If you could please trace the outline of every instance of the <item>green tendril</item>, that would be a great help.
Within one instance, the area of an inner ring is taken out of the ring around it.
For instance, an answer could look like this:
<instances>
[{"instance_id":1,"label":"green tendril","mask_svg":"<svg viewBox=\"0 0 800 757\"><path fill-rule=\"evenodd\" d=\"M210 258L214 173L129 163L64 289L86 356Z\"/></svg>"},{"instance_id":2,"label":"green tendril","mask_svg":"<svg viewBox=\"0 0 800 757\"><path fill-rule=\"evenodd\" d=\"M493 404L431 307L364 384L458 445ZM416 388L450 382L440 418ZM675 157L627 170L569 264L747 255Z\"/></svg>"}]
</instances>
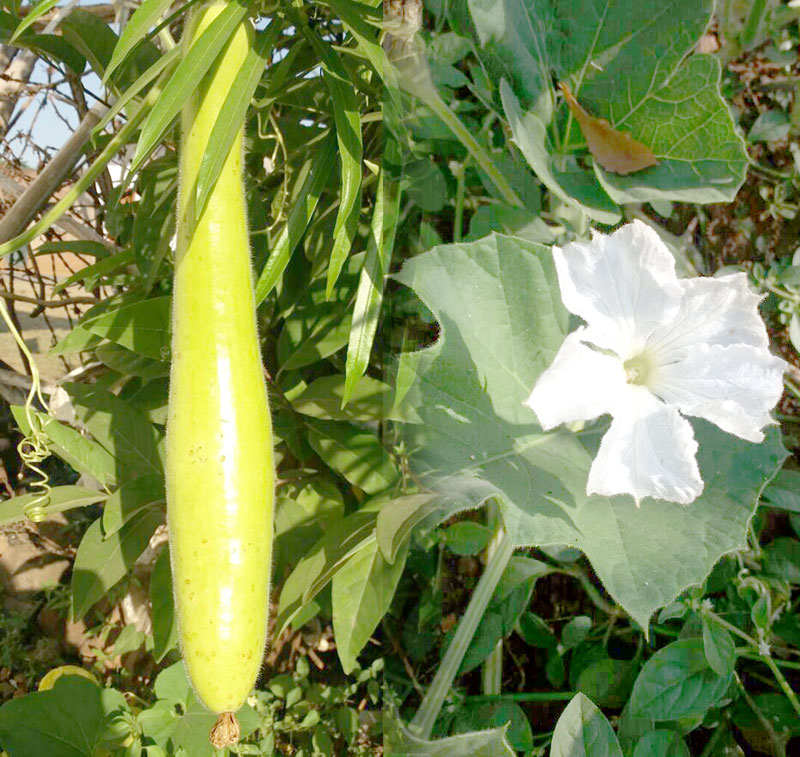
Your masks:
<instances>
[{"instance_id":1,"label":"green tendril","mask_svg":"<svg viewBox=\"0 0 800 757\"><path fill-rule=\"evenodd\" d=\"M31 353L12 320L4 300L0 297L0 314L5 322L28 363L31 376L31 386L25 402L24 409L29 432L17 445L17 451L24 465L38 477L29 486L34 497L23 509L25 516L35 523L43 521L47 516L51 490L48 474L39 466L50 455L49 442L42 419L33 406L34 400L38 401L46 413L50 416L50 410L43 396L39 371Z\"/></svg>"}]
</instances>

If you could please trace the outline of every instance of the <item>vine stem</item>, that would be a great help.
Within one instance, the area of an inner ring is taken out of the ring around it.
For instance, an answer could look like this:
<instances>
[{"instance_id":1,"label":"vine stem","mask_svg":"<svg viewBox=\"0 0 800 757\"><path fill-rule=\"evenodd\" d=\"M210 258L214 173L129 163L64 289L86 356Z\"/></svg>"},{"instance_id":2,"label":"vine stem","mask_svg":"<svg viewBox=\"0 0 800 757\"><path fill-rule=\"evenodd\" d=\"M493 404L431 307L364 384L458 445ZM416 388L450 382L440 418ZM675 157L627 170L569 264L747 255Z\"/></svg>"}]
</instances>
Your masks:
<instances>
[{"instance_id":1,"label":"vine stem","mask_svg":"<svg viewBox=\"0 0 800 757\"><path fill-rule=\"evenodd\" d=\"M773 746L775 757L785 757L786 753L785 743L781 741L772 724L769 719L765 716L747 691L738 674L734 673L734 679L744 699L767 733Z\"/></svg>"},{"instance_id":2,"label":"vine stem","mask_svg":"<svg viewBox=\"0 0 800 757\"><path fill-rule=\"evenodd\" d=\"M458 673L459 668L479 623L507 565L512 555L514 547L510 536L502 531L495 551L487 563L486 567L478 583L452 640L446 651L432 683L410 725L411 730L424 739L430 738L435 721Z\"/></svg>"},{"instance_id":3,"label":"vine stem","mask_svg":"<svg viewBox=\"0 0 800 757\"><path fill-rule=\"evenodd\" d=\"M499 695L502 690L502 682L504 641L502 635L493 649L482 665L482 690L484 695ZM494 555L504 536L500 515L496 503L492 502L489 506L488 513L488 521L494 533L486 549L486 561L488 565Z\"/></svg>"},{"instance_id":4,"label":"vine stem","mask_svg":"<svg viewBox=\"0 0 800 757\"><path fill-rule=\"evenodd\" d=\"M780 687L791 703L799 718L800 716L800 702L796 694L789 684L782 672L770 655L759 654L761 658L770 670L778 683Z\"/></svg>"},{"instance_id":5,"label":"vine stem","mask_svg":"<svg viewBox=\"0 0 800 757\"><path fill-rule=\"evenodd\" d=\"M706 610L705 614L719 624L731 632L743 639L755 649L757 650L758 656L770 670L782 691L787 697L796 713L800 718L800 701L794 691L789 684L782 672L769 653L762 653L760 643L750 636L722 618L711 610Z\"/></svg>"},{"instance_id":6,"label":"vine stem","mask_svg":"<svg viewBox=\"0 0 800 757\"><path fill-rule=\"evenodd\" d=\"M495 165L491 158L475 139L467 128L445 103L436 91L429 91L421 98L425 103L454 134L458 138L481 169L485 172L502 196L505 202L513 206L522 208L523 204L504 176Z\"/></svg>"}]
</instances>

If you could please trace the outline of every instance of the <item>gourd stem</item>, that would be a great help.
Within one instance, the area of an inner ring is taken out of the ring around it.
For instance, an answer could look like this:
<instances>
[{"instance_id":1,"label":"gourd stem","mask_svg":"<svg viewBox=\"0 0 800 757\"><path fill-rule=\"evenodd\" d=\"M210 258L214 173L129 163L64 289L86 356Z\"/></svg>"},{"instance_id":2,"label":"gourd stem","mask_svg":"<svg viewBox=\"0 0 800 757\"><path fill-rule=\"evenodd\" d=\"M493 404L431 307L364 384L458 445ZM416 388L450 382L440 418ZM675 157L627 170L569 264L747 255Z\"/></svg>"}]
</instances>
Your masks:
<instances>
[{"instance_id":1,"label":"gourd stem","mask_svg":"<svg viewBox=\"0 0 800 757\"><path fill-rule=\"evenodd\" d=\"M410 725L411 730L424 739L430 738L435 721L458 673L460 666L481 619L512 555L514 547L511 537L504 532L499 531L497 546L487 565L479 581L431 685Z\"/></svg>"}]
</instances>

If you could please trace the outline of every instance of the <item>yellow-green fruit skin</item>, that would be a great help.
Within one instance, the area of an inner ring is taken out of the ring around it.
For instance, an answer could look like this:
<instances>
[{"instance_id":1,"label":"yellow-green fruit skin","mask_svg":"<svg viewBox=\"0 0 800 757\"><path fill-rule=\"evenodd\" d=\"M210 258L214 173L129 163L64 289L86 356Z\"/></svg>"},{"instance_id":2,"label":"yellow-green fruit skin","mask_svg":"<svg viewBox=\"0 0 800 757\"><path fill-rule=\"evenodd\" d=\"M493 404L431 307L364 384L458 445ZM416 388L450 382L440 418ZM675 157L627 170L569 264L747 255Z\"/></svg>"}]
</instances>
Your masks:
<instances>
[{"instance_id":1,"label":"yellow-green fruit skin","mask_svg":"<svg viewBox=\"0 0 800 757\"><path fill-rule=\"evenodd\" d=\"M195 219L193 188L205 148L221 104L252 43L252 28L246 23L241 26L182 114L177 242L173 296L172 355L166 446L166 483L172 569L181 650L191 682L201 701L214 713L237 711L251 691L261 666L267 628L274 489L271 424L257 333L242 173L242 129L237 136L200 218ZM188 45L226 6L216 1L192 16L184 34Z\"/></svg>"}]
</instances>

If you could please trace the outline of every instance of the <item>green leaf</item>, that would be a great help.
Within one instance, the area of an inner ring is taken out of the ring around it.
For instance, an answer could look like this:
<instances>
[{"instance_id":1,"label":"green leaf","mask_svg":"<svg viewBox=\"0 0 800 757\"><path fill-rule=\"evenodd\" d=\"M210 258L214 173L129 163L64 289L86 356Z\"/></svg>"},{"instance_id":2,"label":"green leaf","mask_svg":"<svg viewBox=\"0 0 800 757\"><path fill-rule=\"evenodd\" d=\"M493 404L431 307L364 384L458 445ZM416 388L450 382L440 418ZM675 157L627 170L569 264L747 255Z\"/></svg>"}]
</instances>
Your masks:
<instances>
[{"instance_id":1,"label":"green leaf","mask_svg":"<svg viewBox=\"0 0 800 757\"><path fill-rule=\"evenodd\" d=\"M461 734L437 740L423 739L411 732L394 712L385 721L386 735L385 754L406 757L515 757L515 752L507 740L507 727L480 730L475 732Z\"/></svg>"},{"instance_id":2,"label":"green leaf","mask_svg":"<svg viewBox=\"0 0 800 757\"><path fill-rule=\"evenodd\" d=\"M724 694L733 679L733 675L720 676L710 667L705 655L703 640L693 638L676 641L661 649L646 662L635 682L630 702L632 714L638 717L649 717L656 721L671 721L686 717L701 716Z\"/></svg>"},{"instance_id":3,"label":"green leaf","mask_svg":"<svg viewBox=\"0 0 800 757\"><path fill-rule=\"evenodd\" d=\"M403 496L391 500L382 507L378 515L376 527L376 536L382 552L387 560L392 561L402 543L417 526L421 522L433 514L437 522L444 520L446 516L441 516L436 497L428 493Z\"/></svg>"},{"instance_id":4,"label":"green leaf","mask_svg":"<svg viewBox=\"0 0 800 757\"><path fill-rule=\"evenodd\" d=\"M108 124L120 113L141 93L167 69L171 69L181 55L181 48L177 45L156 59L135 81L122 92L116 101L94 128L92 132L92 138L97 139L103 132Z\"/></svg>"},{"instance_id":5,"label":"green leaf","mask_svg":"<svg viewBox=\"0 0 800 757\"><path fill-rule=\"evenodd\" d=\"M49 34L35 34L31 32L24 34L16 41L16 45L30 50L49 60L53 60L57 62L62 62L76 74L80 76L86 67L86 58L71 44L62 36Z\"/></svg>"},{"instance_id":6,"label":"green leaf","mask_svg":"<svg viewBox=\"0 0 800 757\"><path fill-rule=\"evenodd\" d=\"M719 61L714 56L694 54L680 67L672 78L643 103L625 124L636 137L650 146L660 161L659 165L627 176L606 173L595 164L595 172L600 182L615 202L622 203L648 201L652 199L707 203L732 202L745 179L749 161L742 137L736 130L728 107L719 94L721 71Z\"/></svg>"},{"instance_id":7,"label":"green leaf","mask_svg":"<svg viewBox=\"0 0 800 757\"><path fill-rule=\"evenodd\" d=\"M690 757L689 750L680 734L674 731L657 730L646 734L637 742L633 757Z\"/></svg>"},{"instance_id":8,"label":"green leaf","mask_svg":"<svg viewBox=\"0 0 800 757\"><path fill-rule=\"evenodd\" d=\"M186 101L194 92L198 85L247 14L247 8L237 2L230 2L227 6L206 28L187 52L165 86L154 106L144 122L134 156L128 169L128 175L133 175L161 140Z\"/></svg>"},{"instance_id":9,"label":"green leaf","mask_svg":"<svg viewBox=\"0 0 800 757\"><path fill-rule=\"evenodd\" d=\"M487 728L501 728L507 724L506 737L512 748L518 752L528 753L533 747L533 736L530 723L524 711L516 702L490 702L470 703L469 701L457 709L452 729L454 734L483 730Z\"/></svg>"},{"instance_id":10,"label":"green leaf","mask_svg":"<svg viewBox=\"0 0 800 757\"><path fill-rule=\"evenodd\" d=\"M249 48L245 59L242 63L219 109L218 115L208 139L207 145L198 172L196 182L196 207L195 212L198 218L202 213L206 202L219 176L231 147L244 121L251 100L273 53L273 49L281 29L276 17L274 15L266 31L257 33L255 41Z\"/></svg>"},{"instance_id":11,"label":"green leaf","mask_svg":"<svg viewBox=\"0 0 800 757\"><path fill-rule=\"evenodd\" d=\"M409 260L397 278L412 288L437 317L442 333L434 346L412 355L416 380L404 400L419 414L422 423L405 425L412 468L421 481L456 509L473 508L489 497L498 497L506 529L518 547L568 544L584 551L610 595L645 628L654 610L671 602L684 588L701 583L722 554L746 546L746 530L762 486L786 456L776 429L768 429L766 441L758 446L727 435L705 422L692 420L699 444L698 465L706 484L704 494L689 507L646 499L638 509L630 497L586 496L586 483L598 434L582 436L588 449L566 429L544 435L531 411L523 404L541 372L549 366L567 331L567 312L562 306L550 251L535 244L496 235L474 243L439 247Z\"/></svg>"},{"instance_id":12,"label":"green leaf","mask_svg":"<svg viewBox=\"0 0 800 757\"><path fill-rule=\"evenodd\" d=\"M314 420L310 422L308 433L309 444L328 466L352 484L359 487L369 494L377 494L390 488L399 479L399 473L392 459L376 436L349 424Z\"/></svg>"},{"instance_id":13,"label":"green leaf","mask_svg":"<svg viewBox=\"0 0 800 757\"><path fill-rule=\"evenodd\" d=\"M730 632L713 620L703 615L702 620L702 636L705 656L709 665L718 676L729 676L733 673L736 662L735 644Z\"/></svg>"},{"instance_id":14,"label":"green leaf","mask_svg":"<svg viewBox=\"0 0 800 757\"><path fill-rule=\"evenodd\" d=\"M293 197L293 202L286 222L273 245L271 253L255 287L255 300L257 306L268 296L283 273L294 250L304 235L319 201L320 197L326 186L335 161L336 147L335 137L331 133L317 149L308 171L298 192Z\"/></svg>"},{"instance_id":15,"label":"green leaf","mask_svg":"<svg viewBox=\"0 0 800 757\"><path fill-rule=\"evenodd\" d=\"M576 647L584 641L591 630L592 624L592 619L587 616L583 615L572 618L562 629L561 642L565 649L572 649Z\"/></svg>"},{"instance_id":16,"label":"green leaf","mask_svg":"<svg viewBox=\"0 0 800 757\"><path fill-rule=\"evenodd\" d=\"M105 276L123 272L134 259L134 251L129 249L101 259L95 263L80 269L66 279L58 281L51 291L54 295L79 282L84 282L84 286L88 290L94 289L98 281Z\"/></svg>"},{"instance_id":17,"label":"green leaf","mask_svg":"<svg viewBox=\"0 0 800 757\"><path fill-rule=\"evenodd\" d=\"M121 486L107 499L103 510L102 523L104 538L107 538L116 532L137 513L146 508L164 504L165 500L164 483L164 475L154 474L130 479Z\"/></svg>"},{"instance_id":18,"label":"green leaf","mask_svg":"<svg viewBox=\"0 0 800 757\"><path fill-rule=\"evenodd\" d=\"M94 72L99 75L103 73L112 51L117 41L117 37L108 24L95 14L81 8L74 8L61 24L61 30L64 37L85 56Z\"/></svg>"},{"instance_id":19,"label":"green leaf","mask_svg":"<svg viewBox=\"0 0 800 757\"><path fill-rule=\"evenodd\" d=\"M94 334L119 344L134 352L159 361L167 361L170 350L170 335L169 328L171 308L171 297L159 297L125 305L82 322L81 327Z\"/></svg>"},{"instance_id":20,"label":"green leaf","mask_svg":"<svg viewBox=\"0 0 800 757\"><path fill-rule=\"evenodd\" d=\"M500 640L511 634L523 613L528 606L536 580L548 572L548 566L532 558L520 555L512 557L504 570L486 609L479 622L468 648L461 661L459 672L464 673L476 667L483 662L496 647Z\"/></svg>"},{"instance_id":21,"label":"green leaf","mask_svg":"<svg viewBox=\"0 0 800 757\"><path fill-rule=\"evenodd\" d=\"M115 460L111 453L99 444L89 439L79 431L57 421L45 413L35 413L50 441L49 448L78 472L91 476L104 486L110 487L115 485L117 468ZM27 422L24 407L12 405L11 409L15 420L23 434L30 434L30 428Z\"/></svg>"},{"instance_id":22,"label":"green leaf","mask_svg":"<svg viewBox=\"0 0 800 757\"><path fill-rule=\"evenodd\" d=\"M800 471L792 470L781 470L767 486L764 491L762 497L772 506L787 511L800 513Z\"/></svg>"},{"instance_id":23,"label":"green leaf","mask_svg":"<svg viewBox=\"0 0 800 757\"><path fill-rule=\"evenodd\" d=\"M28 29L40 18L54 7L56 6L59 0L42 0L31 8L24 19L20 22L10 39L8 43L14 43L21 34Z\"/></svg>"},{"instance_id":24,"label":"green leaf","mask_svg":"<svg viewBox=\"0 0 800 757\"><path fill-rule=\"evenodd\" d=\"M357 3L350 0L329 0L328 5L342 21L344 25L357 41L359 51L367 58L381 78L383 78L384 54L381 46L378 42L376 25L368 24L368 19L379 22L382 17L379 7L372 7L368 4Z\"/></svg>"},{"instance_id":25,"label":"green leaf","mask_svg":"<svg viewBox=\"0 0 800 757\"><path fill-rule=\"evenodd\" d=\"M313 380L302 393L291 401L292 408L298 413L320 419L357 422L376 421L386 419L398 419L398 414L391 413L393 401L393 390L388 384L373 378L364 376L357 382L346 406L342 409L342 401L345 393L346 379L343 374L334 374Z\"/></svg>"},{"instance_id":26,"label":"green leaf","mask_svg":"<svg viewBox=\"0 0 800 757\"><path fill-rule=\"evenodd\" d=\"M105 365L123 376L138 376L147 381L168 376L169 371L168 364L142 356L116 343L111 342L98 345L95 349L95 356Z\"/></svg>"},{"instance_id":27,"label":"green leaf","mask_svg":"<svg viewBox=\"0 0 800 757\"><path fill-rule=\"evenodd\" d=\"M298 563L283 585L281 590L276 627L278 637L308 602L316 596L348 559L374 539L376 512L369 510L361 510L332 525L326 533Z\"/></svg>"},{"instance_id":28,"label":"green leaf","mask_svg":"<svg viewBox=\"0 0 800 757\"><path fill-rule=\"evenodd\" d=\"M800 541L789 537L777 537L764 548L764 571L770 575L777 577L796 585L800 584Z\"/></svg>"},{"instance_id":29,"label":"green leaf","mask_svg":"<svg viewBox=\"0 0 800 757\"><path fill-rule=\"evenodd\" d=\"M70 395L78 422L90 432L95 440L111 453L116 463L118 480L126 480L131 476L153 475L163 475L164 452L162 435L147 418L127 402L105 390L86 384L68 383L63 385Z\"/></svg>"},{"instance_id":30,"label":"green leaf","mask_svg":"<svg viewBox=\"0 0 800 757\"><path fill-rule=\"evenodd\" d=\"M208 735L218 716L208 711L198 700L191 688L182 662L178 662L162 671L156 679L155 692L159 698L155 706L140 713L138 719L146 735L151 738L170 755L190 755L194 757L214 757L219 753L209 744ZM259 717L249 705L245 705L236 712L236 717L240 724L242 738L252 733L259 724Z\"/></svg>"},{"instance_id":31,"label":"green leaf","mask_svg":"<svg viewBox=\"0 0 800 757\"><path fill-rule=\"evenodd\" d=\"M169 548L166 544L159 553L154 564L150 580L149 591L152 611L153 627L153 655L157 663L161 662L169 651L177 647L178 641L177 619L175 615L169 553Z\"/></svg>"},{"instance_id":32,"label":"green leaf","mask_svg":"<svg viewBox=\"0 0 800 757\"><path fill-rule=\"evenodd\" d=\"M351 247L355 234L361 205L362 160L363 150L359 104L355 86L340 59L339 54L314 31L304 24L302 30L318 57L322 67L324 79L330 93L330 99L333 110L341 169L340 200L335 223L333 244L330 256L327 279L326 297L330 298L337 280Z\"/></svg>"},{"instance_id":33,"label":"green leaf","mask_svg":"<svg viewBox=\"0 0 800 757\"><path fill-rule=\"evenodd\" d=\"M345 673L350 674L357 665L357 657L384 615L388 610L404 568L408 547L407 541L392 564L385 562L376 540L370 540L363 548L350 557L332 579L333 625L338 655Z\"/></svg>"},{"instance_id":34,"label":"green leaf","mask_svg":"<svg viewBox=\"0 0 800 757\"><path fill-rule=\"evenodd\" d=\"M6 702L0 709L0 740L7 754L19 757L95 757L106 728L105 720L108 714L125 703L121 695L113 689L102 689L82 676L66 675L58 679L53 689L29 694Z\"/></svg>"},{"instance_id":35,"label":"green leaf","mask_svg":"<svg viewBox=\"0 0 800 757\"><path fill-rule=\"evenodd\" d=\"M104 540L100 520L96 520L87 530L78 548L72 573L72 617L76 620L84 617L87 611L121 580L144 550L156 528L165 519L161 511L150 509L142 512L131 520L117 532Z\"/></svg>"},{"instance_id":36,"label":"green leaf","mask_svg":"<svg viewBox=\"0 0 800 757\"><path fill-rule=\"evenodd\" d=\"M637 663L627 660L619 660L605 657L589 664L583 669L578 677L575 688L602 707L622 708L628 699L639 668Z\"/></svg>"},{"instance_id":37,"label":"green leaf","mask_svg":"<svg viewBox=\"0 0 800 757\"><path fill-rule=\"evenodd\" d=\"M776 110L767 110L759 115L748 133L747 138L750 143L763 142L780 141L788 136L791 126L791 122L787 114L782 111Z\"/></svg>"},{"instance_id":38,"label":"green leaf","mask_svg":"<svg viewBox=\"0 0 800 757\"><path fill-rule=\"evenodd\" d=\"M583 693L577 693L569 703L559 718L554 731L551 746L551 757L622 757L622 751L609 722L600 710Z\"/></svg>"},{"instance_id":39,"label":"green leaf","mask_svg":"<svg viewBox=\"0 0 800 757\"><path fill-rule=\"evenodd\" d=\"M731 202L744 180L748 161L743 141L719 92L720 66L713 56L689 53L707 28L713 7L713 0L666 0L656 8L630 0L599 5L592 0L552 0L547 4L531 0L468 0L481 45L477 54L498 80L504 79L517 102L517 113L510 112L508 95L502 98L516 141L523 135L536 147L536 160L530 164L552 191L554 145L558 143L561 162L585 150L582 134L562 99L554 110L553 80L568 82L576 97L592 116L606 119L613 128L625 131L650 148L660 162L655 166L626 175L608 174L594 162L594 176L577 166L571 179L560 176L556 183L585 206L575 189L596 179L614 202L625 203L664 199L686 202ZM527 111L525 128L520 128L519 115ZM531 149L522 147L529 162Z\"/></svg>"},{"instance_id":40,"label":"green leaf","mask_svg":"<svg viewBox=\"0 0 800 757\"><path fill-rule=\"evenodd\" d=\"M777 693L762 693L753 695L752 701L758 709L768 720L778 734L790 738L800 736L800 721L791 703L785 695ZM750 744L757 748L770 743L769 737L765 732L763 724L748 702L741 698L734 703L730 711L732 721L743 734ZM763 747L757 751L767 751Z\"/></svg>"},{"instance_id":41,"label":"green leaf","mask_svg":"<svg viewBox=\"0 0 800 757\"><path fill-rule=\"evenodd\" d=\"M78 324L71 329L56 345L51 348L48 354L51 356L55 356L90 350L96 346L102 341L100 337L92 333Z\"/></svg>"},{"instance_id":42,"label":"green leaf","mask_svg":"<svg viewBox=\"0 0 800 757\"><path fill-rule=\"evenodd\" d=\"M275 522L275 564L273 569L277 575L281 574L283 567L288 565L294 566L298 555L305 555L331 526L344 516L344 502L339 488L331 481L320 476L307 480L303 480L281 487L276 503Z\"/></svg>"},{"instance_id":43,"label":"green leaf","mask_svg":"<svg viewBox=\"0 0 800 757\"><path fill-rule=\"evenodd\" d=\"M48 515L63 512L67 510L104 501L109 495L104 492L92 490L78 485L65 485L51 488L49 494L49 500L44 506ZM14 497L0 503L0 525L26 519L25 508L41 496L37 493L33 493Z\"/></svg>"},{"instance_id":44,"label":"green leaf","mask_svg":"<svg viewBox=\"0 0 800 757\"><path fill-rule=\"evenodd\" d=\"M283 370L291 370L309 365L333 354L342 348L348 341L352 318L343 303L331 302L318 305L311 303L301 303L286 322L279 336L277 346L277 356Z\"/></svg>"},{"instance_id":45,"label":"green leaf","mask_svg":"<svg viewBox=\"0 0 800 757\"><path fill-rule=\"evenodd\" d=\"M500 90L505 113L508 120L514 140L537 176L555 197L584 212L590 218L600 223L612 225L618 223L621 218L620 210L608 197L596 181L590 180L580 191L580 198L574 196L578 191L578 187L568 174L558 175L551 156L554 151L545 125L535 112L522 113L519 102L507 82L503 80L500 85ZM567 181L571 186L563 186Z\"/></svg>"},{"instance_id":46,"label":"green leaf","mask_svg":"<svg viewBox=\"0 0 800 757\"><path fill-rule=\"evenodd\" d=\"M140 42L146 38L148 30L158 22L164 13L171 6L171 0L144 0L127 22L120 37L115 46L110 60L103 75L103 84L105 84L110 76Z\"/></svg>"},{"instance_id":47,"label":"green leaf","mask_svg":"<svg viewBox=\"0 0 800 757\"><path fill-rule=\"evenodd\" d=\"M557 648L558 640L550 627L538 614L527 612L520 617L518 624L518 631L527 644L536 648L553 649Z\"/></svg>"},{"instance_id":48,"label":"green leaf","mask_svg":"<svg viewBox=\"0 0 800 757\"><path fill-rule=\"evenodd\" d=\"M492 536L492 530L481 524L470 521L462 521L453 524L443 531L443 544L452 552L459 555L476 555L486 548Z\"/></svg>"},{"instance_id":49,"label":"green leaf","mask_svg":"<svg viewBox=\"0 0 800 757\"><path fill-rule=\"evenodd\" d=\"M149 163L139 174L137 185L141 198L134 217L133 225L132 242L135 252L136 265L143 279L143 288L145 292L150 292L157 279L163 261L169 252L170 242L174 235L178 178L178 168L175 154L171 152Z\"/></svg>"},{"instance_id":50,"label":"green leaf","mask_svg":"<svg viewBox=\"0 0 800 757\"><path fill-rule=\"evenodd\" d=\"M399 147L391 135L385 134L384 163L380 173L372 222L364 265L361 271L354 309L346 360L346 373L347 377L342 404L350 402L358 390L361 378L366 372L378 326L386 276L390 268L395 235L399 218L401 193L398 181L387 171L387 164L391 161L399 162Z\"/></svg>"}]
</instances>

